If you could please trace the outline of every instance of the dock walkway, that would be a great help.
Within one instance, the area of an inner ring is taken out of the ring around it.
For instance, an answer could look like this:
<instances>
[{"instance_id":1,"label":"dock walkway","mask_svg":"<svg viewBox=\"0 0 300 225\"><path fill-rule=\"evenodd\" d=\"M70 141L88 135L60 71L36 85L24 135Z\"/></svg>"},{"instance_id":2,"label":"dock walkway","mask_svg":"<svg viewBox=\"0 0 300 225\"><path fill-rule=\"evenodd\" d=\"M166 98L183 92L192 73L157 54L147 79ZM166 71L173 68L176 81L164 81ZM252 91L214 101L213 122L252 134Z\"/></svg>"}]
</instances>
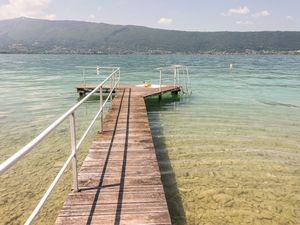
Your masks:
<instances>
[{"instance_id":1,"label":"dock walkway","mask_svg":"<svg viewBox=\"0 0 300 225\"><path fill-rule=\"evenodd\" d=\"M147 88L131 86L122 86L118 91L104 120L102 132L98 132L91 146L88 154L78 174L79 186L80 192L70 192L67 198L56 221L56 225L67 224L139 224L171 224L170 218L153 143L150 128L148 122L147 112L144 100L145 97L156 95L167 92L179 92L181 87L167 86L160 90L157 88Z\"/></svg>"}]
</instances>

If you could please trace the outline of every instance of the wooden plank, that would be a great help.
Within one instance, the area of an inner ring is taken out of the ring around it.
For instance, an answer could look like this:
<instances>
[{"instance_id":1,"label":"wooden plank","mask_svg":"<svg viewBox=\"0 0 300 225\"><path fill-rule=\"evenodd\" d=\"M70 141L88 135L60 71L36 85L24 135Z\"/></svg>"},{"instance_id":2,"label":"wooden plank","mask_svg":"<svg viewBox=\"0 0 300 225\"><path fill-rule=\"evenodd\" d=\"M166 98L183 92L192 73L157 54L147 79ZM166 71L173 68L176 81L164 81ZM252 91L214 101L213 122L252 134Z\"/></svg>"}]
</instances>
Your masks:
<instances>
[{"instance_id":1,"label":"wooden plank","mask_svg":"<svg viewBox=\"0 0 300 225\"><path fill-rule=\"evenodd\" d=\"M118 223L116 224L128 225L137 224L142 225L140 224L155 225L169 225L170 223L169 218L168 220L169 214L168 212L157 212L153 213L145 211L144 213L137 214L128 214L122 213L119 220L123 222ZM88 216L59 216L56 221L56 224L61 225L87 224L99 225L108 224L115 224L116 219L116 215L94 215L92 218L89 214Z\"/></svg>"},{"instance_id":2,"label":"wooden plank","mask_svg":"<svg viewBox=\"0 0 300 225\"><path fill-rule=\"evenodd\" d=\"M166 92L179 90L170 86L164 88L162 92L157 89L149 88L142 88L129 85L124 85L118 91L104 120L103 131L97 133L94 140L78 174L80 192L73 193L69 193L66 200L56 221L56 224L164 224L171 225L171 223L157 160L148 121L147 112L144 100L145 97ZM91 85L84 88L94 88Z\"/></svg>"}]
</instances>

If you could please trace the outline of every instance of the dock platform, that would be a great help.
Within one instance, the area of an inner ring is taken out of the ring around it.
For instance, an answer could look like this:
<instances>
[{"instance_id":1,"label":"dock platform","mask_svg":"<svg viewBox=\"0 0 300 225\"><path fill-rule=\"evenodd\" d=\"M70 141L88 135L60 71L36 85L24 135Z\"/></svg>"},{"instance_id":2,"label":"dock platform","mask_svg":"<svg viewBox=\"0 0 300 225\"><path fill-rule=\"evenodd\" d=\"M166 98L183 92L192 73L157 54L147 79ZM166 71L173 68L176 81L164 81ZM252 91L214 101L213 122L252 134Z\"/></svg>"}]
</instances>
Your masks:
<instances>
[{"instance_id":1,"label":"dock platform","mask_svg":"<svg viewBox=\"0 0 300 225\"><path fill-rule=\"evenodd\" d=\"M148 93L150 95L156 95L163 94L167 92L170 92L177 93L181 90L179 86L169 85L164 85L160 91L159 88L155 88L147 87L148 88L138 86L122 84L119 87L119 89L132 88L140 92L143 92L145 98L146 97L150 97L146 94ZM97 85L91 84L81 84L76 87L77 93L82 97L89 93L95 89ZM110 87L109 85L104 85L103 88L103 93L109 93L111 88ZM99 93L99 90L97 90L96 93ZM113 92L115 93L114 89Z\"/></svg>"},{"instance_id":2,"label":"dock platform","mask_svg":"<svg viewBox=\"0 0 300 225\"><path fill-rule=\"evenodd\" d=\"M157 224L164 225L171 224L171 222L155 151L150 129L148 119L144 98L169 92L177 93L181 90L179 86L166 86L161 89L157 88L148 88L125 85L121 85L118 89L103 124L103 132L98 132L93 142L78 174L79 188L80 192L70 192L56 220L56 225L93 224L112 224L116 225L123 224Z\"/></svg>"}]
</instances>

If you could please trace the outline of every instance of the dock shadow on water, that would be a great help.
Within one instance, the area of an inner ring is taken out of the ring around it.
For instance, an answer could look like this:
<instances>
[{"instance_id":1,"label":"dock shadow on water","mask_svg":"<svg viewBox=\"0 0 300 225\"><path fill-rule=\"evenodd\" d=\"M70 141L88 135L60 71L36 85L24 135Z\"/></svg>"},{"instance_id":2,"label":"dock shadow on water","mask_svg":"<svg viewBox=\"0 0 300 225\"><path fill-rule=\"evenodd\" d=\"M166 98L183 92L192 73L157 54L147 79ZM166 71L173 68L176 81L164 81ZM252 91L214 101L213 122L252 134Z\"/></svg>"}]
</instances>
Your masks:
<instances>
[{"instance_id":1,"label":"dock shadow on water","mask_svg":"<svg viewBox=\"0 0 300 225\"><path fill-rule=\"evenodd\" d=\"M161 177L165 193L170 215L172 223L178 225L182 225L186 224L186 218L182 201L181 196L177 187L177 183L176 179L169 156L167 147L165 142L163 125L159 121L159 111L166 110L163 105L169 105L180 101L180 97L176 95L165 94L160 101L157 97L153 97L146 99L146 104L151 132L158 161L161 174Z\"/></svg>"}]
</instances>

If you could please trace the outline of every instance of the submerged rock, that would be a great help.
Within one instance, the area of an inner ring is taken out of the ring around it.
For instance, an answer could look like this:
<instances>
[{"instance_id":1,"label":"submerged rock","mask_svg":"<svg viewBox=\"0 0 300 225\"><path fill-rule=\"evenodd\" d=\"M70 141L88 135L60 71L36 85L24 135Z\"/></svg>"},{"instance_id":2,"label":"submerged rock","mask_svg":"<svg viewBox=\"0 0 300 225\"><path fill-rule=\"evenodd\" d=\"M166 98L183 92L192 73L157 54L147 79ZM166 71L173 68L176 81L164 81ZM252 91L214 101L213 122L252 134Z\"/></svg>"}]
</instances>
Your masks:
<instances>
[{"instance_id":1,"label":"submerged rock","mask_svg":"<svg viewBox=\"0 0 300 225\"><path fill-rule=\"evenodd\" d=\"M227 194L221 193L222 194L217 194L213 196L214 201L218 203L223 205L230 202L231 201L233 201L233 197L232 196Z\"/></svg>"},{"instance_id":2,"label":"submerged rock","mask_svg":"<svg viewBox=\"0 0 300 225\"><path fill-rule=\"evenodd\" d=\"M272 220L273 219L273 215L269 212L262 212L259 216L258 214L258 219L265 220Z\"/></svg>"}]
</instances>

